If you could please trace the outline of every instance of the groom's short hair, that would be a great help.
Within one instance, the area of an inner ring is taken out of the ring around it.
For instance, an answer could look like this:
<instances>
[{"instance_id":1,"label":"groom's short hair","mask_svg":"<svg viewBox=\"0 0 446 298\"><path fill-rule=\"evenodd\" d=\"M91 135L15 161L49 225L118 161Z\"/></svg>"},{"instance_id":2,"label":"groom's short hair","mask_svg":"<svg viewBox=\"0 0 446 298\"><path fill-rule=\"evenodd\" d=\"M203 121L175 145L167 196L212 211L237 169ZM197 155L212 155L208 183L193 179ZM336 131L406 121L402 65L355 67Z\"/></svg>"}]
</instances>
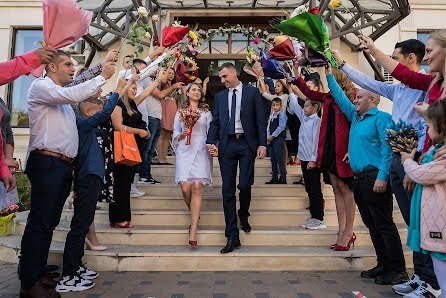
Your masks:
<instances>
[{"instance_id":1,"label":"groom's short hair","mask_svg":"<svg viewBox=\"0 0 446 298\"><path fill-rule=\"evenodd\" d=\"M236 72L236 68L233 63L229 62L226 62L224 63L220 66L219 71L224 70L222 69L227 68L231 70L235 70Z\"/></svg>"}]
</instances>

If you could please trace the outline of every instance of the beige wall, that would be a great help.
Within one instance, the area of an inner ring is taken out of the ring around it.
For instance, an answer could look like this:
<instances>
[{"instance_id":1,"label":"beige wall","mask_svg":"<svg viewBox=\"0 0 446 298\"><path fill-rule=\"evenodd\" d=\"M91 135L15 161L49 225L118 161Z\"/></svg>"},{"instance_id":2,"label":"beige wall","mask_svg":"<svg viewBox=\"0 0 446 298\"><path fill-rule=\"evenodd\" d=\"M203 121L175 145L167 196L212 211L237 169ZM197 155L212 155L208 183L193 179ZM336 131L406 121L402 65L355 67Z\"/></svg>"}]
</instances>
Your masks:
<instances>
[{"instance_id":1,"label":"beige wall","mask_svg":"<svg viewBox=\"0 0 446 298\"><path fill-rule=\"evenodd\" d=\"M376 41L377 45L386 53L390 55L396 42L411 38L417 38L417 31L428 31L446 28L444 21L444 17L446 14L446 0L410 0L412 13L405 19ZM0 38L3 42L0 45L0 61L5 61L10 59L11 47L11 43L14 27L20 28L41 27L43 22L42 15L41 0L0 0ZM344 59L346 60L354 67L369 75L373 76L373 72L362 54L356 52L352 52L348 46L338 40L332 40L332 48L340 50ZM28 129L14 129L16 144L16 154L20 159L24 160L28 143ZM388 99L381 99L380 109L391 112L392 104ZM116 84L116 74L104 87L104 93L113 90ZM98 52L93 60L92 65L99 63L104 59L106 52ZM133 51L131 47L125 46L121 52L120 59ZM170 18L169 11L163 11L162 21L163 27ZM5 86L0 86L0 96L6 98L6 90ZM116 42L111 48L119 48L119 42ZM141 56L144 57L149 53L147 48ZM82 67L81 64L76 67ZM88 55L88 51L84 54Z\"/></svg>"}]
</instances>

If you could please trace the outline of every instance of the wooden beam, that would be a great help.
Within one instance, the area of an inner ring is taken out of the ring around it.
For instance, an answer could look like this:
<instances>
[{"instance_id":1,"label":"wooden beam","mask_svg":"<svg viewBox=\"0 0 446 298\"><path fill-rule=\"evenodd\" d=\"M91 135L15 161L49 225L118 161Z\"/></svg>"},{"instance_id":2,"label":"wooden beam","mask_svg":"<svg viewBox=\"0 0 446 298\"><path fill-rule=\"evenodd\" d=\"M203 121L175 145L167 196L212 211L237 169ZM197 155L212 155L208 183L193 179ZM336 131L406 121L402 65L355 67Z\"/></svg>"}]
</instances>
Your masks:
<instances>
[{"instance_id":1,"label":"wooden beam","mask_svg":"<svg viewBox=\"0 0 446 298\"><path fill-rule=\"evenodd\" d=\"M257 0L253 0L252 3L251 8L254 9L257 3Z\"/></svg>"},{"instance_id":2,"label":"wooden beam","mask_svg":"<svg viewBox=\"0 0 446 298\"><path fill-rule=\"evenodd\" d=\"M93 47L91 48L96 48L100 50L105 50L104 46L90 34L89 33L85 35L84 34L83 39L85 40Z\"/></svg>"},{"instance_id":3,"label":"wooden beam","mask_svg":"<svg viewBox=\"0 0 446 298\"><path fill-rule=\"evenodd\" d=\"M371 56L371 55L363 51L363 53L366 59L367 60L374 71L378 79L379 80L384 82L385 80L385 79L381 71L376 63Z\"/></svg>"},{"instance_id":4,"label":"wooden beam","mask_svg":"<svg viewBox=\"0 0 446 298\"><path fill-rule=\"evenodd\" d=\"M110 28L106 27L93 23L90 25L96 28L100 29L109 33L122 37L126 37L126 35L122 32L116 31ZM150 44L144 41L137 39L138 43L142 43L141 44L146 46L150 46Z\"/></svg>"},{"instance_id":5,"label":"wooden beam","mask_svg":"<svg viewBox=\"0 0 446 298\"><path fill-rule=\"evenodd\" d=\"M205 8L208 8L208 1L207 0L203 0L203 4Z\"/></svg>"}]
</instances>

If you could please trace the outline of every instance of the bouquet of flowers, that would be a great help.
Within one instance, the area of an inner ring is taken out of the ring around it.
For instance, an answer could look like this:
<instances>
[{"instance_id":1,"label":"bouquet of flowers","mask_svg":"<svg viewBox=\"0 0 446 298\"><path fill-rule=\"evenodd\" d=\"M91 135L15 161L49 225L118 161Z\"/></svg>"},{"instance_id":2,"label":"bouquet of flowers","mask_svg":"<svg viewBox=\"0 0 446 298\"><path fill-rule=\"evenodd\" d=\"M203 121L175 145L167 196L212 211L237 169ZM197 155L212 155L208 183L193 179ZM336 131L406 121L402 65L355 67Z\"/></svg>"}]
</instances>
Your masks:
<instances>
[{"instance_id":1,"label":"bouquet of flowers","mask_svg":"<svg viewBox=\"0 0 446 298\"><path fill-rule=\"evenodd\" d=\"M255 53L253 48L248 47L247 49L247 53L246 58L247 62L244 67L243 70L247 73L257 78L265 77L264 76L264 75L262 67L259 61L259 56Z\"/></svg>"},{"instance_id":2,"label":"bouquet of flowers","mask_svg":"<svg viewBox=\"0 0 446 298\"><path fill-rule=\"evenodd\" d=\"M263 71L265 75L266 76L272 79L281 79L285 78L289 75L288 74L282 64L281 64L277 61L271 58L271 55L266 52L262 51L261 52L260 54L261 58L261 64Z\"/></svg>"},{"instance_id":3,"label":"bouquet of flowers","mask_svg":"<svg viewBox=\"0 0 446 298\"><path fill-rule=\"evenodd\" d=\"M296 38L303 42L311 48L316 51L324 54L333 67L336 67L337 63L334 57L329 50L330 46L328 29L324 21L320 15L318 15L315 9L308 11L303 4L294 11L289 20L282 21L274 26L274 27L282 32L282 33Z\"/></svg>"},{"instance_id":4,"label":"bouquet of flowers","mask_svg":"<svg viewBox=\"0 0 446 298\"><path fill-rule=\"evenodd\" d=\"M19 207L18 205L14 204L0 211L0 236L6 236L12 234L14 229L14 225L13 220L17 214Z\"/></svg>"},{"instance_id":5,"label":"bouquet of flowers","mask_svg":"<svg viewBox=\"0 0 446 298\"><path fill-rule=\"evenodd\" d=\"M397 123L393 122L390 126L386 131L386 137L385 139L392 148L394 153L399 153L403 152L410 153L418 146L418 142L421 135L413 126L412 124L408 124L401 120Z\"/></svg>"},{"instance_id":6,"label":"bouquet of flowers","mask_svg":"<svg viewBox=\"0 0 446 298\"><path fill-rule=\"evenodd\" d=\"M181 55L178 59L177 63L176 74L176 78L178 82L182 82L186 84L193 82L197 79L198 75L198 67L196 62L194 58L186 56L187 55Z\"/></svg>"},{"instance_id":7,"label":"bouquet of flowers","mask_svg":"<svg viewBox=\"0 0 446 298\"><path fill-rule=\"evenodd\" d=\"M197 109L188 108L186 109L181 109L179 112L179 118L180 122L184 123L185 127L189 129L189 132L187 136L185 141L185 145L191 145L191 136L193 127L195 124L199 119L201 115L200 111Z\"/></svg>"}]
</instances>

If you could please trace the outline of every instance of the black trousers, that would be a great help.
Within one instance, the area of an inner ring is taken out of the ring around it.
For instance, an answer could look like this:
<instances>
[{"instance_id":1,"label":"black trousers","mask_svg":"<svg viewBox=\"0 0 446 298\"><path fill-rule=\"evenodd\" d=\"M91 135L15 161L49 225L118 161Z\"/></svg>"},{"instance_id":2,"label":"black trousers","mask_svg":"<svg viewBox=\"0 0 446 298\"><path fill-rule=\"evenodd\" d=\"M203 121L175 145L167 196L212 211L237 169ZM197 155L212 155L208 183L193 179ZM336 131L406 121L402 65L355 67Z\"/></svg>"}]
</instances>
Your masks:
<instances>
[{"instance_id":1,"label":"black trousers","mask_svg":"<svg viewBox=\"0 0 446 298\"><path fill-rule=\"evenodd\" d=\"M128 221L131 221L130 196L131 184L133 183L135 175L135 166L128 166L119 164L115 164L113 172L114 176L114 190L113 194L114 202L110 203L109 208L109 219L111 223L116 223Z\"/></svg>"},{"instance_id":2,"label":"black trousers","mask_svg":"<svg viewBox=\"0 0 446 298\"><path fill-rule=\"evenodd\" d=\"M321 172L319 168L315 168L311 170L307 170L308 161L301 161L301 166L303 174L305 185L305 189L308 195L310 203L310 209L311 217L322 221L324 217L323 202L323 196L322 192L320 178L321 180Z\"/></svg>"},{"instance_id":3,"label":"black trousers","mask_svg":"<svg viewBox=\"0 0 446 298\"><path fill-rule=\"evenodd\" d=\"M64 204L71 190L72 176L70 164L55 157L37 154L30 154L27 164L26 173L31 183L31 206L21 244L21 253L18 271L22 288L31 288L37 283L44 272L44 268L47 263L48 254L54 230L59 223Z\"/></svg>"},{"instance_id":4,"label":"black trousers","mask_svg":"<svg viewBox=\"0 0 446 298\"><path fill-rule=\"evenodd\" d=\"M354 197L360 213L362 220L369 230L370 235L377 257L377 262L384 267L386 272L395 271L405 271L405 262L400 237L392 216L393 212L393 198L391 189L388 182L386 192L382 193L375 193L373 189L378 172L378 169L366 172L355 174L353 182L353 189Z\"/></svg>"},{"instance_id":5,"label":"black trousers","mask_svg":"<svg viewBox=\"0 0 446 298\"><path fill-rule=\"evenodd\" d=\"M239 196L240 208L238 212L240 219L244 219L250 216L249 210L251 199L251 187L254 182L254 164L256 156L251 151L248 144L244 138L239 139L229 138L223 155L219 157L220 168L223 182L222 189L224 213L226 226L225 233L225 237L230 237L239 238L239 231L237 225L236 202L236 188L237 169L238 163L240 164L239 183L237 187L239 190Z\"/></svg>"},{"instance_id":6,"label":"black trousers","mask_svg":"<svg viewBox=\"0 0 446 298\"><path fill-rule=\"evenodd\" d=\"M80 265L82 265L82 258L84 254L84 248L85 238L89 230L90 225L93 223L97 202L101 193L103 181L98 175L88 175L80 179L76 179L75 186L76 197L74 201L74 214L71 223L69 232L66 239L63 258L63 276L74 276Z\"/></svg>"}]
</instances>

